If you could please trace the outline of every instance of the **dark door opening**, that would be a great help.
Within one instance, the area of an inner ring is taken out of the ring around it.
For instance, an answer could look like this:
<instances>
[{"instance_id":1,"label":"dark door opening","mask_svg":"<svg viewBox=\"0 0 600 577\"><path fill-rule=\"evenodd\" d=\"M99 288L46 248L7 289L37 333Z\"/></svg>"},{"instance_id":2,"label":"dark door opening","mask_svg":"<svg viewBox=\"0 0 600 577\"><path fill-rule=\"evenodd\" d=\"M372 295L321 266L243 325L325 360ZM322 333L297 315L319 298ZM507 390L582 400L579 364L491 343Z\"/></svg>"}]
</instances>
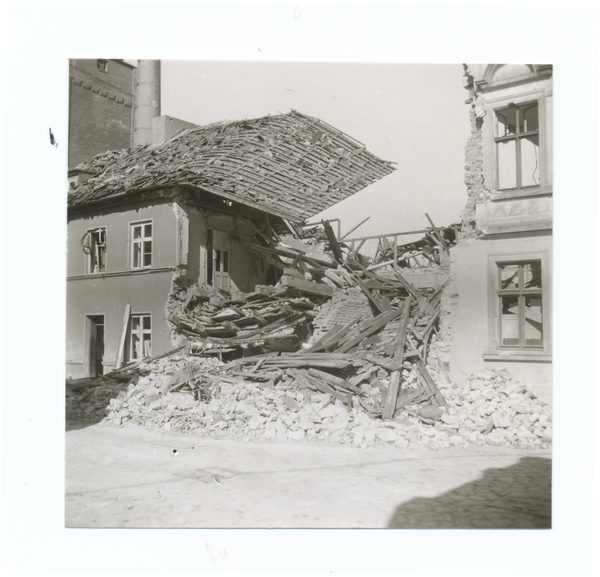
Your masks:
<instances>
[{"instance_id":1,"label":"dark door opening","mask_svg":"<svg viewBox=\"0 0 600 577\"><path fill-rule=\"evenodd\" d=\"M102 375L104 371L103 363L104 351L104 315L86 315L85 337L84 370L85 376L95 376Z\"/></svg>"}]
</instances>

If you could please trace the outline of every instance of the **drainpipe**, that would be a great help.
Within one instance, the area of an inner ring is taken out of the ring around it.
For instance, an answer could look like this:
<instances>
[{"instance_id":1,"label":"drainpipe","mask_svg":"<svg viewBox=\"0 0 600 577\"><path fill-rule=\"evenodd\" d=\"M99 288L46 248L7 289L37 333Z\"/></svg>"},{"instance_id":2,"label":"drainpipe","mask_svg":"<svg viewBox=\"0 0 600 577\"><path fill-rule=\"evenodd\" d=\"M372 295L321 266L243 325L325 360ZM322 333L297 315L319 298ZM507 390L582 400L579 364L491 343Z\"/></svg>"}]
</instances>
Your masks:
<instances>
[{"instance_id":1,"label":"drainpipe","mask_svg":"<svg viewBox=\"0 0 600 577\"><path fill-rule=\"evenodd\" d=\"M138 65L136 78L135 93L134 127L133 142L133 146L147 145L152 143L152 119L161 115L160 94L160 60L138 60Z\"/></svg>"}]
</instances>

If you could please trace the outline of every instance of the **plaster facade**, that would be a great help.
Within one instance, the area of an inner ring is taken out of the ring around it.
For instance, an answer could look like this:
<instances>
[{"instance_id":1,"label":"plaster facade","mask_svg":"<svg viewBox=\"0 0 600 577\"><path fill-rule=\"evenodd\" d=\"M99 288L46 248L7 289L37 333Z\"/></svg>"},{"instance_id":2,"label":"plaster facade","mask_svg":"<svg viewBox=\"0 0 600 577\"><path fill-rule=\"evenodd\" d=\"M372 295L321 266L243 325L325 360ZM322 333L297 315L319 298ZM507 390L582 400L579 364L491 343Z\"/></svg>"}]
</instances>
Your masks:
<instances>
[{"instance_id":1,"label":"plaster facade","mask_svg":"<svg viewBox=\"0 0 600 577\"><path fill-rule=\"evenodd\" d=\"M170 198L142 200L124 205L99 208L71 217L68 224L67 293L67 332L66 355L67 375L76 378L97 373L95 361L90 361L96 337L96 324L102 327L103 350L101 356L103 374L115 368L123 328L126 306L130 305L130 318L137 315L149 315L149 331L152 355L160 354L174 348L165 307L176 292L192 284L213 284L208 277L209 251L207 247L208 230L218 231L225 235L229 255L230 292L249 291L266 279L265 266L256 255L238 242L236 238L253 239L250 229L233 217L190 206ZM136 267L134 251L134 227L151 223L149 262ZM90 236L100 229L104 231L105 247L100 270L92 271L90 264ZM131 325L128 326L124 360L130 360Z\"/></svg>"},{"instance_id":2,"label":"plaster facade","mask_svg":"<svg viewBox=\"0 0 600 577\"><path fill-rule=\"evenodd\" d=\"M452 321L452 376L461 380L488 367L508 369L515 378L531 384L535 393L551 403L552 390L552 67L545 65L465 65L465 86L469 92L471 134L466 147L465 181L467 185L468 201L462 216L461 241L452 249L451 278L447 287Z\"/></svg>"}]
</instances>

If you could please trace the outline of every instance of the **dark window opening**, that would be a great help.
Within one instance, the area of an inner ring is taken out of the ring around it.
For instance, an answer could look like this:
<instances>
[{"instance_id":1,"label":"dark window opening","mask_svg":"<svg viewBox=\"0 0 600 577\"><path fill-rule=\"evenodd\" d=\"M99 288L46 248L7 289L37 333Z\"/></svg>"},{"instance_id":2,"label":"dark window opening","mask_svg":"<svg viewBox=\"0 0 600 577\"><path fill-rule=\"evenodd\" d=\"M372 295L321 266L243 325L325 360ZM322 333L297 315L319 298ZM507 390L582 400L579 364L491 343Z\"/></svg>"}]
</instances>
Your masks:
<instances>
[{"instance_id":1,"label":"dark window opening","mask_svg":"<svg viewBox=\"0 0 600 577\"><path fill-rule=\"evenodd\" d=\"M107 60L103 59L98 59L97 62L97 69L103 72L107 72Z\"/></svg>"},{"instance_id":2,"label":"dark window opening","mask_svg":"<svg viewBox=\"0 0 600 577\"><path fill-rule=\"evenodd\" d=\"M87 256L87 273L92 274L106 271L106 227L98 227L98 228L87 231L82 240L82 245L84 252Z\"/></svg>"},{"instance_id":3,"label":"dark window opening","mask_svg":"<svg viewBox=\"0 0 600 577\"><path fill-rule=\"evenodd\" d=\"M213 230L208 228L207 233L207 241L206 245L207 259L207 284L213 286L213 257L212 259L213 251Z\"/></svg>"}]
</instances>

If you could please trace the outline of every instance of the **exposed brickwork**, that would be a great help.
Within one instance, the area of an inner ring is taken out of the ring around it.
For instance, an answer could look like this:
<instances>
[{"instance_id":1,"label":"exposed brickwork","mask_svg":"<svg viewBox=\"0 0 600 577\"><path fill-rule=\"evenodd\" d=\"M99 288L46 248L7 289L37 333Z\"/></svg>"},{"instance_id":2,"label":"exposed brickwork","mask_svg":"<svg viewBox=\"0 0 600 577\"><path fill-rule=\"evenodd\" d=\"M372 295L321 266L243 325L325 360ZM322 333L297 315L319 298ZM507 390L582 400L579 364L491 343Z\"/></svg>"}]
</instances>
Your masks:
<instances>
[{"instance_id":1,"label":"exposed brickwork","mask_svg":"<svg viewBox=\"0 0 600 577\"><path fill-rule=\"evenodd\" d=\"M335 291L332 299L320 307L318 314L313 323L315 330L312 341L317 340L336 323L346 324L356 319L365 319L373 316L368 300L358 287L353 287L348 289Z\"/></svg>"},{"instance_id":2,"label":"exposed brickwork","mask_svg":"<svg viewBox=\"0 0 600 577\"><path fill-rule=\"evenodd\" d=\"M102 72L96 69L96 60L73 60L70 66L69 142L69 158L68 165L70 169L98 154L111 150L125 149L131 146L133 103L132 81L133 69L126 64L111 60L108 61L108 72Z\"/></svg>"},{"instance_id":3,"label":"exposed brickwork","mask_svg":"<svg viewBox=\"0 0 600 577\"><path fill-rule=\"evenodd\" d=\"M475 206L490 197L490 192L485 185L483 161L483 119L484 113L481 98L476 92L473 77L465 70L465 86L469 91L471 98L466 102L470 104L470 123L471 133L465 149L465 182L468 194L467 203L461 217L462 223L461 238L475 237L478 233L475 227Z\"/></svg>"}]
</instances>

